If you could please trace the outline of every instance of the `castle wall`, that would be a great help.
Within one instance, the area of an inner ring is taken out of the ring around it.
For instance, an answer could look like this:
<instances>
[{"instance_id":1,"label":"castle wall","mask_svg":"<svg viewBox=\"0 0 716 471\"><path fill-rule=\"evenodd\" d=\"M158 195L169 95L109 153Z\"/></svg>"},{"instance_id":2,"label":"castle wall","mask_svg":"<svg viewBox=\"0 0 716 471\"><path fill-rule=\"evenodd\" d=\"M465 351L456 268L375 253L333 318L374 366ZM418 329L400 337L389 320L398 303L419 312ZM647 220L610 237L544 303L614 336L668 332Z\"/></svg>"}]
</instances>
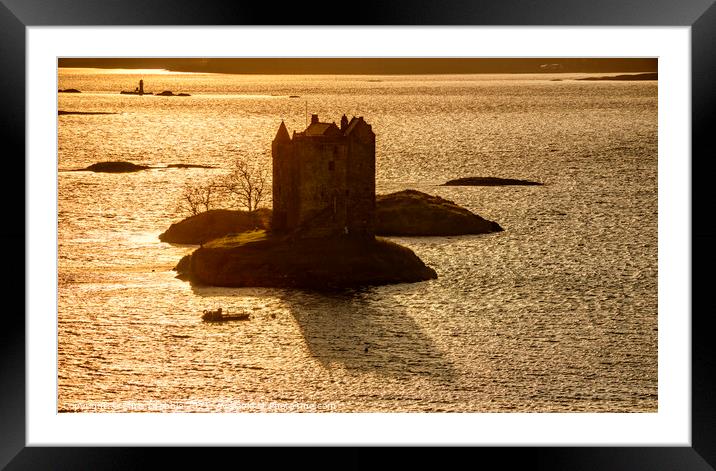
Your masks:
<instances>
[{"instance_id":1,"label":"castle wall","mask_svg":"<svg viewBox=\"0 0 716 471\"><path fill-rule=\"evenodd\" d=\"M347 147L340 139L302 138L298 137L296 141L296 159L299 165L300 185L297 193L300 207L298 225L309 227L315 232L319 227L325 228L325 232L338 233L342 231L346 223L346 173Z\"/></svg>"},{"instance_id":2,"label":"castle wall","mask_svg":"<svg viewBox=\"0 0 716 471\"><path fill-rule=\"evenodd\" d=\"M292 141L272 142L272 162L273 172L272 190L273 202L273 219L272 226L275 231L284 231L296 224L298 211L296 190L298 187L298 176L296 163L294 157L294 147Z\"/></svg>"},{"instance_id":3,"label":"castle wall","mask_svg":"<svg viewBox=\"0 0 716 471\"><path fill-rule=\"evenodd\" d=\"M374 235L375 231L375 136L366 126L360 129L356 129L349 137L348 144L349 163L348 165L347 180L350 184L350 195L347 214L347 225L351 234L360 235Z\"/></svg>"},{"instance_id":4,"label":"castle wall","mask_svg":"<svg viewBox=\"0 0 716 471\"><path fill-rule=\"evenodd\" d=\"M279 232L288 232L299 230L305 236L323 236L348 233L352 235L373 235L375 230L375 136L370 127L361 118L344 134L335 127L327 129L323 135L306 135L299 133L290 138L283 125L272 145L273 167L273 229Z\"/></svg>"}]
</instances>

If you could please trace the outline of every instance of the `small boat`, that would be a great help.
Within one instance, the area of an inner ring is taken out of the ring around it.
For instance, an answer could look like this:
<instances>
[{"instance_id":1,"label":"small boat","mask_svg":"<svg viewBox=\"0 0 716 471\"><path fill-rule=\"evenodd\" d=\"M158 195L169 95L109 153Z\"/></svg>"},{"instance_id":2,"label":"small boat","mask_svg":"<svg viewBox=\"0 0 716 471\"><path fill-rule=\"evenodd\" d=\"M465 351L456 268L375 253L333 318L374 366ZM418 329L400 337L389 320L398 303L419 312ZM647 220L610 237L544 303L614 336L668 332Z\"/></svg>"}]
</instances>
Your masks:
<instances>
[{"instance_id":1,"label":"small boat","mask_svg":"<svg viewBox=\"0 0 716 471\"><path fill-rule=\"evenodd\" d=\"M202 320L209 322L221 322L239 320L248 320L250 316L250 313L228 314L224 314L222 311L222 307L214 311L210 310L203 310Z\"/></svg>"}]
</instances>

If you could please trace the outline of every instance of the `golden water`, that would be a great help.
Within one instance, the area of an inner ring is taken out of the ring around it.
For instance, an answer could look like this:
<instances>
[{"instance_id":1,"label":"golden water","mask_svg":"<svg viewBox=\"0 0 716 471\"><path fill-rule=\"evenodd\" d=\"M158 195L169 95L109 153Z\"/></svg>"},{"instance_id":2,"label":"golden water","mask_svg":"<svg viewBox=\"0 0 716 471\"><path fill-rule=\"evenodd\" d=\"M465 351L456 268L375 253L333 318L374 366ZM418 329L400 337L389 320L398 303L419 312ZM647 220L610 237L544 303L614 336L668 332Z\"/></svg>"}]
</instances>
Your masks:
<instances>
[{"instance_id":1,"label":"golden water","mask_svg":"<svg viewBox=\"0 0 716 471\"><path fill-rule=\"evenodd\" d=\"M58 304L58 410L63 411L454 411L657 411L657 83L550 81L554 76L240 76L201 74L161 74L62 69L58 87L82 89L82 94L58 94L58 109L74 111L111 111L114 115L68 115L58 117ZM504 233L457 237L397 238L438 272L438 280L372 288L332 295L281 289L198 288L176 279L171 267L194 247L165 245L156 237L180 217L175 204L182 184L225 173L234 157L242 156L270 166L270 143L282 118L291 131L304 128L306 106L323 120L338 121L342 114L364 116L377 134L377 187L379 193L411 188L448 198L503 226ZM128 174L66 172L104 160L124 160L157 166L172 163L215 165L217 169L157 169ZM533 179L547 184L540 187L441 187L447 179L472 175ZM202 324L200 311L218 307L230 312L251 311L251 321L219 324ZM134 88L141 77L148 91L190 92L192 97L125 96L117 92Z\"/></svg>"}]
</instances>

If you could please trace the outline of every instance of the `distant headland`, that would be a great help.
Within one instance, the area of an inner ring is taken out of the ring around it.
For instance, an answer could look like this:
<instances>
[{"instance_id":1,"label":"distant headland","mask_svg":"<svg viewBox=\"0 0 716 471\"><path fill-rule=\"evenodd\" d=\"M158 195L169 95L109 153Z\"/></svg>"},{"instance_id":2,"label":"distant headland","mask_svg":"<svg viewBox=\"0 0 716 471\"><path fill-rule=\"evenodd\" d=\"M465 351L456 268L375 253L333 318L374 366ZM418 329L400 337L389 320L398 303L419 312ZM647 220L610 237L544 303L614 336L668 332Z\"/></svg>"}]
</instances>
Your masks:
<instances>
[{"instance_id":1,"label":"distant headland","mask_svg":"<svg viewBox=\"0 0 716 471\"><path fill-rule=\"evenodd\" d=\"M117 114L119 113L111 112L92 112L78 111L74 111L58 110L58 116L67 115L110 115Z\"/></svg>"},{"instance_id":2,"label":"distant headland","mask_svg":"<svg viewBox=\"0 0 716 471\"><path fill-rule=\"evenodd\" d=\"M652 73L630 74L619 75L613 76L608 76L590 77L578 79L576 80L589 81L654 81L658 80L658 73L654 72Z\"/></svg>"},{"instance_id":3,"label":"distant headland","mask_svg":"<svg viewBox=\"0 0 716 471\"><path fill-rule=\"evenodd\" d=\"M361 58L306 58L284 57L279 60L272 58L59 58L59 68L72 67L134 69L160 69L182 72L241 74L357 74L361 75L454 74L552 73L556 70L565 73L628 73L657 72L659 61L655 58L563 58L546 57L516 58Z\"/></svg>"}]
</instances>

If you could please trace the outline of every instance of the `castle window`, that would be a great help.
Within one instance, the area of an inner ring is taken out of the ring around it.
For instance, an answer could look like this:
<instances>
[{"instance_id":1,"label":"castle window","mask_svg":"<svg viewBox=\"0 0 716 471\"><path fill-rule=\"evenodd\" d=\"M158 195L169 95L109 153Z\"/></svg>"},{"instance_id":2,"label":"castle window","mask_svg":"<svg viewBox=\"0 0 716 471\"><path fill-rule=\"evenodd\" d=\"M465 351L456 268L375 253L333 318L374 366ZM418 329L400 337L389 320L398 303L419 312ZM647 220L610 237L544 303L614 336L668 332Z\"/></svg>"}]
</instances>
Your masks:
<instances>
[{"instance_id":1,"label":"castle window","mask_svg":"<svg viewBox=\"0 0 716 471\"><path fill-rule=\"evenodd\" d=\"M335 161L332 160L328 162L328 168L330 171L334 171L335 169Z\"/></svg>"}]
</instances>

